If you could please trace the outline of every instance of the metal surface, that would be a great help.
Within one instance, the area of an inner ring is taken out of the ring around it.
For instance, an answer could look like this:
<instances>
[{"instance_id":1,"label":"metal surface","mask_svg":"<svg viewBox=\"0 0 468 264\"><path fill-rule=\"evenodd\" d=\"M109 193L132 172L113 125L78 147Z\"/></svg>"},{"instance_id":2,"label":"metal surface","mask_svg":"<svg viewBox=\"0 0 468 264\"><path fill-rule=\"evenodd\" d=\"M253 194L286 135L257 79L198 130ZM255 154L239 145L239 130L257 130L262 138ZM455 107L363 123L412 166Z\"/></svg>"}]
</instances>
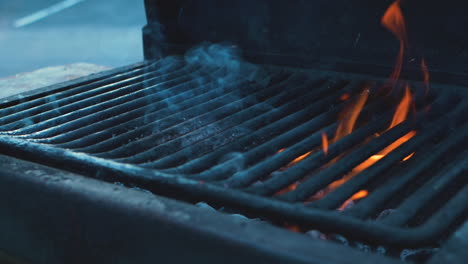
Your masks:
<instances>
[{"instance_id":1,"label":"metal surface","mask_svg":"<svg viewBox=\"0 0 468 264\"><path fill-rule=\"evenodd\" d=\"M266 263L318 264L323 263L354 263L353 259L362 259L361 263L370 264L378 262L384 264L401 263L386 257L364 253L340 245L312 238L273 226L261 221L244 219L157 196L139 189L133 189L97 180L6 156L0 155L0 233L0 247L10 254L38 264L89 263ZM5 260L0 251L0 260L4 263L11 263Z\"/></svg>"},{"instance_id":2,"label":"metal surface","mask_svg":"<svg viewBox=\"0 0 468 264\"><path fill-rule=\"evenodd\" d=\"M6 102L0 106L0 145L2 153L36 161L109 181L117 181L139 186L155 193L190 201L205 201L215 206L229 207L250 216L261 217L278 224L295 224L304 229L316 229L373 244L400 247L436 246L448 236L453 228L466 218L468 191L465 162L466 153L462 151L467 139L465 92L461 88L433 85L430 95L425 96L425 89L421 83L413 83L415 109L422 109L394 128L386 131L401 95L398 88L390 95L383 96L380 88L386 84L378 78L370 81L368 76L349 75L331 72L309 71L245 65L234 67L188 63L179 59L170 58L136 66L120 73L89 80L83 83L46 90L36 95ZM320 148L322 131L333 136L339 112L364 89L369 89L370 98L359 119L354 133L331 145L326 156ZM410 131L418 131L416 136L334 191L317 201L309 201L311 196L352 171L355 167ZM335 209L363 188L371 194L345 213ZM289 162L310 151L311 155L292 167ZM378 217L385 209L395 209L388 219ZM442 181L446 170L456 184L447 184ZM299 182L296 189L281 195L277 192ZM453 163L459 170L453 170L439 165ZM440 182L440 189L430 189L430 182ZM443 193L439 202L432 204L437 193ZM346 93L352 95L349 101L339 100ZM400 162L414 152L414 156L406 162ZM415 211L407 211L408 203L415 207ZM421 197L422 189L430 195Z\"/></svg>"}]
</instances>

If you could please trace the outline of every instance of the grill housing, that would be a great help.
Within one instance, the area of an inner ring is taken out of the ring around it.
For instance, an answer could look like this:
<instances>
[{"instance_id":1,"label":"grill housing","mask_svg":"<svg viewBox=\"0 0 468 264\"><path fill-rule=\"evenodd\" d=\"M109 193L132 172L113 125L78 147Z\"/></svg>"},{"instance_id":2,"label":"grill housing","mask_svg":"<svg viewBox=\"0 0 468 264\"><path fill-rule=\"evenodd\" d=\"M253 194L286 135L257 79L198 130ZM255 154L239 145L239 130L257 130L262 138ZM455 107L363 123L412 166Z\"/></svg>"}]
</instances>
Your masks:
<instances>
[{"instance_id":1,"label":"grill housing","mask_svg":"<svg viewBox=\"0 0 468 264\"><path fill-rule=\"evenodd\" d=\"M466 119L463 114L466 108L464 88L433 84L430 95L425 96L422 83L414 83L416 109L422 109L406 121L378 137L373 133L382 133L388 125L402 89L395 89L392 94L384 96L381 88L387 86L383 80L369 76L268 66L238 65L209 65L185 61L179 58L168 58L125 68L71 85L46 89L24 98L12 98L2 104L0 112L0 144L2 152L106 180L135 185L164 195L194 202L205 201L216 206L229 207L250 216L261 217L278 224L295 224L304 230L316 229L376 245L399 247L437 246L466 218L468 189L466 174ZM321 132L332 135L336 127L337 116L346 104L339 99L345 92L355 96L365 88L369 89L371 96L354 133L331 145L327 156L320 149ZM417 135L384 158L320 200L306 201L315 193L340 178L371 156L412 130L417 130ZM371 194L352 208L342 213L334 210L360 189L368 189ZM309 151L315 151L312 155L285 171L289 162ZM303 180L295 190L282 195L274 195L299 180ZM384 218L379 216L382 211L395 208L394 212ZM327 168L322 167L337 156L339 161ZM399 162L414 151L414 156L404 163Z\"/></svg>"}]
</instances>

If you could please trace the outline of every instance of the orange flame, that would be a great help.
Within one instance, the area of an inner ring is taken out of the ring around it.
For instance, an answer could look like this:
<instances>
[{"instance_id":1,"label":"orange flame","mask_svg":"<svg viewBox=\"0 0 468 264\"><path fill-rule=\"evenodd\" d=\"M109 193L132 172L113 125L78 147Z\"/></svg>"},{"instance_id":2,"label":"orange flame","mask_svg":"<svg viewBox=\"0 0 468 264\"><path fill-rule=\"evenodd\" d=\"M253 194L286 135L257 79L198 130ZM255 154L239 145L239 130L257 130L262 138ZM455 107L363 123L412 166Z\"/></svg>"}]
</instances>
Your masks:
<instances>
[{"instance_id":1,"label":"orange flame","mask_svg":"<svg viewBox=\"0 0 468 264\"><path fill-rule=\"evenodd\" d=\"M372 156L368 159L357 166L353 169L352 174L356 174L366 169L374 164L394 150L412 138L416 135L416 131L411 131L388 146L381 151L377 154ZM410 155L404 159L404 161L408 160L413 155Z\"/></svg>"},{"instance_id":2,"label":"orange flame","mask_svg":"<svg viewBox=\"0 0 468 264\"><path fill-rule=\"evenodd\" d=\"M343 111L340 118L341 120L336 131L335 137L333 138L332 142L335 142L339 140L352 132L354 128L356 122L368 98L368 91L364 90L356 101L347 106Z\"/></svg>"},{"instance_id":3,"label":"orange flame","mask_svg":"<svg viewBox=\"0 0 468 264\"><path fill-rule=\"evenodd\" d=\"M328 153L328 149L329 145L327 135L325 132L322 132L322 148L325 155L329 154Z\"/></svg>"},{"instance_id":4,"label":"orange flame","mask_svg":"<svg viewBox=\"0 0 468 264\"><path fill-rule=\"evenodd\" d=\"M296 183L291 184L285 188L284 188L276 193L275 195L281 195L287 193L291 191L293 191L298 187L299 183L300 182L294 182Z\"/></svg>"},{"instance_id":5,"label":"orange flame","mask_svg":"<svg viewBox=\"0 0 468 264\"><path fill-rule=\"evenodd\" d=\"M412 153L406 157L402 160L403 162L408 160L412 158L414 156L415 152Z\"/></svg>"},{"instance_id":6,"label":"orange flame","mask_svg":"<svg viewBox=\"0 0 468 264\"><path fill-rule=\"evenodd\" d=\"M346 208L350 203L354 201L359 200L368 196L369 192L366 190L362 190L354 194L351 198L346 201L340 206L338 210L342 211L346 209Z\"/></svg>"},{"instance_id":7,"label":"orange flame","mask_svg":"<svg viewBox=\"0 0 468 264\"><path fill-rule=\"evenodd\" d=\"M421 63L421 68L423 75L423 80L425 84L426 88L426 95L428 94L430 86L430 76L429 71L424 58L422 58Z\"/></svg>"},{"instance_id":8,"label":"orange flame","mask_svg":"<svg viewBox=\"0 0 468 264\"><path fill-rule=\"evenodd\" d=\"M406 23L400 7L400 0L397 0L389 6L381 20L381 24L395 35L399 39L400 43L400 49L397 57L396 64L394 70L390 76L390 79L394 81L398 80L401 74L402 67L403 65L404 51L407 45L407 40Z\"/></svg>"},{"instance_id":9,"label":"orange flame","mask_svg":"<svg viewBox=\"0 0 468 264\"><path fill-rule=\"evenodd\" d=\"M308 152L298 157L288 164L288 166L290 166L294 165L298 163L307 157L313 152L311 151Z\"/></svg>"},{"instance_id":10,"label":"orange flame","mask_svg":"<svg viewBox=\"0 0 468 264\"><path fill-rule=\"evenodd\" d=\"M328 185L326 193L330 192L334 190L340 186L356 175L374 164L404 143L406 142L416 135L416 131L411 131L388 146L375 155L372 156L354 168L351 172L346 175L341 179L335 181ZM406 120L410 107L412 97L408 86L406 86L405 93L401 101L397 107L390 126L388 129L390 129L393 127ZM403 160L405 161L412 157L412 155L410 155Z\"/></svg>"},{"instance_id":11,"label":"orange flame","mask_svg":"<svg viewBox=\"0 0 468 264\"><path fill-rule=\"evenodd\" d=\"M389 128L390 129L394 127L399 124L405 120L406 120L410 107L412 96L410 90L409 85L406 85L405 92L403 98L397 107L397 109L393 117L391 124Z\"/></svg>"},{"instance_id":12,"label":"orange flame","mask_svg":"<svg viewBox=\"0 0 468 264\"><path fill-rule=\"evenodd\" d=\"M341 95L340 98L341 101L345 101L349 99L350 98L350 94L346 93L345 93Z\"/></svg>"}]
</instances>

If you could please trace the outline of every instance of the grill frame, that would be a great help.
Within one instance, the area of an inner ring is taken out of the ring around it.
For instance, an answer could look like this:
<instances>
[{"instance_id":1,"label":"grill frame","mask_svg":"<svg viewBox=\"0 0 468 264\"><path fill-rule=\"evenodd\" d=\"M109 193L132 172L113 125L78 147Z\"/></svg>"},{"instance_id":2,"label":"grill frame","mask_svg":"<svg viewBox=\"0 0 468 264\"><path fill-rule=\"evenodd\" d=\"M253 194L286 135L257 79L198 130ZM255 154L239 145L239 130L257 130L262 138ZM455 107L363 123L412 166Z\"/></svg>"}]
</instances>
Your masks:
<instances>
[{"instance_id":1,"label":"grill frame","mask_svg":"<svg viewBox=\"0 0 468 264\"><path fill-rule=\"evenodd\" d=\"M0 230L2 234L0 242L3 251L22 260L41 264L131 262L152 263L156 260L166 263L185 263L189 262L212 263L304 263L317 264L326 261L330 263L345 263L351 259L362 259L362 263L372 263L395 264L401 262L379 255L369 255L349 248L324 241L311 239L258 221L246 220L201 208L139 190L113 184L0 154L0 193L2 208Z\"/></svg>"},{"instance_id":2,"label":"grill frame","mask_svg":"<svg viewBox=\"0 0 468 264\"><path fill-rule=\"evenodd\" d=\"M301 209L305 207L276 200L260 197L254 195L209 184L200 184L199 180L180 177L174 177L174 175L143 168L139 168L129 165L54 148L49 146L36 144L5 136L0 136L0 145L8 154L32 160L54 166L63 167L63 162L81 165L74 168L77 172L109 181L115 181L142 186L156 193L171 197L190 201L197 200L205 200L219 205L233 207L249 215L265 216L271 219L282 219L285 212L294 223L299 223L305 226L320 226L323 231L341 233L362 241L397 246L418 246L425 245L439 236L444 230L437 228L437 224L448 222L445 214L440 213L438 218L430 223L417 228L409 229L398 227L392 227L376 222L367 222L334 212L324 212L319 209L309 208L306 212ZM110 76L147 65L151 62L148 62L114 70L79 80L35 91L30 96L40 96L52 91L64 89ZM2 101L13 102L18 102L22 95ZM461 200L467 195L466 187ZM110 168L102 168L102 164L106 164ZM42 153L41 158L33 153ZM450 212L455 216L461 212Z\"/></svg>"}]
</instances>

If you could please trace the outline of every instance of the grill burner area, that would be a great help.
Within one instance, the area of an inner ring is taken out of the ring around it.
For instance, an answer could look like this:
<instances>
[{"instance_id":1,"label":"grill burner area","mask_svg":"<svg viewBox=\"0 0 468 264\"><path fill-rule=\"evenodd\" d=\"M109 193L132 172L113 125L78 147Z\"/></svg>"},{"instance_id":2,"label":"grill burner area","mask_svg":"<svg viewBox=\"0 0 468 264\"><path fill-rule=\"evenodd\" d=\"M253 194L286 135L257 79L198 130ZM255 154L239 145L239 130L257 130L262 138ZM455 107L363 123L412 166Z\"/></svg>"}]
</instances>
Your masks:
<instances>
[{"instance_id":1,"label":"grill burner area","mask_svg":"<svg viewBox=\"0 0 468 264\"><path fill-rule=\"evenodd\" d=\"M303 230L315 229L375 245L414 248L439 245L466 219L468 208L467 152L466 98L462 88L434 84L427 96L423 84L413 83L415 110L407 120L386 132L404 89L397 89L387 95L385 80L350 74L247 65L243 67L199 64L174 57L125 68L115 74L88 79L78 84L47 89L28 97L6 101L0 107L0 144L1 152L113 182L117 181L147 189L159 194L193 202L204 201L211 205L228 207L253 217L260 217L280 225L294 225ZM369 100L362 112L354 132L330 146L326 154L321 148L323 133L334 135L339 112L365 89L369 90ZM356 167L411 131L416 131L416 135L373 165L359 173L325 196L315 199L317 193L352 171ZM370 194L342 213L336 210L361 189ZM310 152L308 156L293 165L294 160Z\"/></svg>"}]
</instances>

